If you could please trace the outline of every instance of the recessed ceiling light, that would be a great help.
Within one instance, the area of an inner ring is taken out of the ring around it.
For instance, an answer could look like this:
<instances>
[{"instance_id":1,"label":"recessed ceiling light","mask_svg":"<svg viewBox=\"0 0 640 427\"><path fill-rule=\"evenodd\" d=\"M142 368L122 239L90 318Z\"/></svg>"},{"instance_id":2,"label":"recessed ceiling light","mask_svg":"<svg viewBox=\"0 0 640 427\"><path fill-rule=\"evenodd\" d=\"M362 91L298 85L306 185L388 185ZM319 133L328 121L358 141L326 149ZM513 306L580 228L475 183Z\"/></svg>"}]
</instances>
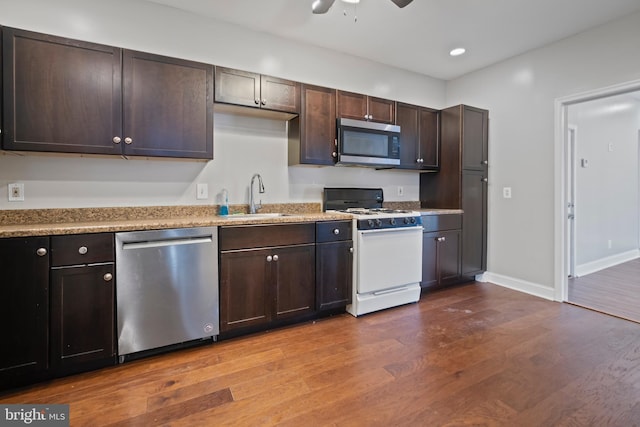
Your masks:
<instances>
[{"instance_id":1,"label":"recessed ceiling light","mask_svg":"<svg viewBox=\"0 0 640 427\"><path fill-rule=\"evenodd\" d=\"M343 2L348 3L356 4L360 2L360 0L342 0Z\"/></svg>"},{"instance_id":2,"label":"recessed ceiling light","mask_svg":"<svg viewBox=\"0 0 640 427\"><path fill-rule=\"evenodd\" d=\"M450 51L450 55L453 56L459 56L465 53L466 51L466 49L462 48L455 48Z\"/></svg>"}]
</instances>

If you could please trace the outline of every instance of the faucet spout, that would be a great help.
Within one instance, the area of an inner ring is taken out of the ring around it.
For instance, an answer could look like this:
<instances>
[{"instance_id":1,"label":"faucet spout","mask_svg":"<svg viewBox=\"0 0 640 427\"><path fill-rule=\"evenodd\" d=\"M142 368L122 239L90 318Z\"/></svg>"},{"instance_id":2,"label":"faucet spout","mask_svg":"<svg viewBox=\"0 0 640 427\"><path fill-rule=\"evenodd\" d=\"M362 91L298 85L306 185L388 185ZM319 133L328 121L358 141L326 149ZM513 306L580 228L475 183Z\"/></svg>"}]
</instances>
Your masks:
<instances>
[{"instance_id":1,"label":"faucet spout","mask_svg":"<svg viewBox=\"0 0 640 427\"><path fill-rule=\"evenodd\" d=\"M257 209L261 209L261 204L256 204L254 200L254 182L257 177L258 181L258 192L261 194L265 192L265 189L263 183L262 178L260 174L257 173L252 176L250 183L250 193L249 214L255 214Z\"/></svg>"}]
</instances>

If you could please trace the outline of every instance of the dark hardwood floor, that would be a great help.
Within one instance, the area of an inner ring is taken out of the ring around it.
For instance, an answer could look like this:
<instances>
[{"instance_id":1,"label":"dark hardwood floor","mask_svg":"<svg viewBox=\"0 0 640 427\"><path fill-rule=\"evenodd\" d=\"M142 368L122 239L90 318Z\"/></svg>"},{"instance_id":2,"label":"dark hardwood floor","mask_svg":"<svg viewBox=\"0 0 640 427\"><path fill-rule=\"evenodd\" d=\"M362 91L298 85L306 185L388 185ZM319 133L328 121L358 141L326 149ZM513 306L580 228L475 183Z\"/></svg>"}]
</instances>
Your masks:
<instances>
[{"instance_id":1,"label":"dark hardwood floor","mask_svg":"<svg viewBox=\"0 0 640 427\"><path fill-rule=\"evenodd\" d=\"M345 315L126 363L115 367L65 378L0 395L0 403L70 403L71 425L174 426L262 426L267 425L304 426L640 426L640 325L572 305L548 301L490 284L474 283L425 295L420 302L355 318Z\"/></svg>"},{"instance_id":2,"label":"dark hardwood floor","mask_svg":"<svg viewBox=\"0 0 640 427\"><path fill-rule=\"evenodd\" d=\"M582 277L569 279L568 294L568 302L602 312L640 323L640 258L590 274Z\"/></svg>"}]
</instances>

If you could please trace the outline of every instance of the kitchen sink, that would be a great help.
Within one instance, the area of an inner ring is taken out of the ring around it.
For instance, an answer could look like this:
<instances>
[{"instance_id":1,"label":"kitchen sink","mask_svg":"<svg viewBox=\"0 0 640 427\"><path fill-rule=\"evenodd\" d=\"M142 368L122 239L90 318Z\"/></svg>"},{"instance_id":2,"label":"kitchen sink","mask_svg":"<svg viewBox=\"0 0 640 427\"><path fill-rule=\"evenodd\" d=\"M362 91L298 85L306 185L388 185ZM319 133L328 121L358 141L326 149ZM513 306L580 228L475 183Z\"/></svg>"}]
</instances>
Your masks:
<instances>
[{"instance_id":1,"label":"kitchen sink","mask_svg":"<svg viewBox=\"0 0 640 427\"><path fill-rule=\"evenodd\" d=\"M292 216L292 214L278 213L258 213L254 214L233 214L226 216L222 216L220 217L229 220L240 220L261 219L268 219L275 218L279 217Z\"/></svg>"}]
</instances>

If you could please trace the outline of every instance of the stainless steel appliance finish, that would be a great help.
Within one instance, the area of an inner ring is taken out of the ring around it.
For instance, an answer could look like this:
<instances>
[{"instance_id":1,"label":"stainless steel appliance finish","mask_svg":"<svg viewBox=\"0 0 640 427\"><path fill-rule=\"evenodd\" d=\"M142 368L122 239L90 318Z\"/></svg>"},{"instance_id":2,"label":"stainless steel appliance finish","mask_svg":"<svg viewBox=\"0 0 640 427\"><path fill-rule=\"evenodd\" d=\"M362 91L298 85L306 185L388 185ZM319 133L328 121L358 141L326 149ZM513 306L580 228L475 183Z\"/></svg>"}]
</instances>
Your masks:
<instances>
[{"instance_id":1,"label":"stainless steel appliance finish","mask_svg":"<svg viewBox=\"0 0 640 427\"><path fill-rule=\"evenodd\" d=\"M383 201L383 189L333 188L324 188L324 210L337 210L350 213L354 216L353 226L356 231L354 241L354 281L352 304L347 306L347 311L356 316L387 308L418 301L420 297L420 282L422 275L422 225L420 213L412 211L386 209L382 207Z\"/></svg>"},{"instance_id":2,"label":"stainless steel appliance finish","mask_svg":"<svg viewBox=\"0 0 640 427\"><path fill-rule=\"evenodd\" d=\"M121 362L130 354L219 335L218 259L217 242L217 227L202 227L166 230L116 233L117 313L118 339L118 350Z\"/></svg>"},{"instance_id":3,"label":"stainless steel appliance finish","mask_svg":"<svg viewBox=\"0 0 640 427\"><path fill-rule=\"evenodd\" d=\"M337 120L337 165L351 165L377 167L400 165L400 126L342 118Z\"/></svg>"}]
</instances>

